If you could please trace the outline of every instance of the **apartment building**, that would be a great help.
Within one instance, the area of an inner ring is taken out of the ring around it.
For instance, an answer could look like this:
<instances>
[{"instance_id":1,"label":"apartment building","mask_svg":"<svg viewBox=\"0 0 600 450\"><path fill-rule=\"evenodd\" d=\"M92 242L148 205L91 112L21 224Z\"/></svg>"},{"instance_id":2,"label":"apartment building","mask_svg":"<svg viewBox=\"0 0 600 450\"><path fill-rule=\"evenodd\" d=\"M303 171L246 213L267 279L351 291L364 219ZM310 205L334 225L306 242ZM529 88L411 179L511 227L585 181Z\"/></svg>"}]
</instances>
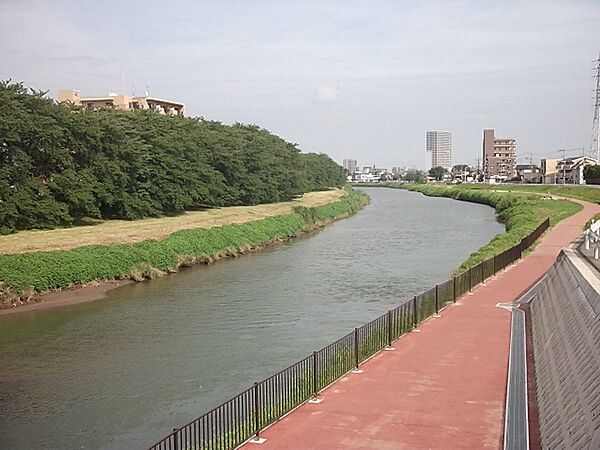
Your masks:
<instances>
[{"instance_id":1,"label":"apartment building","mask_svg":"<svg viewBox=\"0 0 600 450\"><path fill-rule=\"evenodd\" d=\"M585 184L583 173L585 167L589 165L596 165L597 161L592 158L584 156L577 157L572 157L559 160L556 165L556 182L562 184Z\"/></svg>"},{"instance_id":2,"label":"apartment building","mask_svg":"<svg viewBox=\"0 0 600 450\"><path fill-rule=\"evenodd\" d=\"M69 102L75 105L80 105L92 110L108 107L128 111L139 109L152 110L161 114L168 115L178 115L183 116L185 113L185 106L183 103L146 96L139 96L135 97L123 95L111 94L101 97L81 97L79 91L75 90L58 90L58 102Z\"/></svg>"},{"instance_id":3,"label":"apartment building","mask_svg":"<svg viewBox=\"0 0 600 450\"><path fill-rule=\"evenodd\" d=\"M343 162L343 168L347 170L349 174L353 174L358 171L357 170L357 160L351 159L344 159Z\"/></svg>"},{"instance_id":4,"label":"apartment building","mask_svg":"<svg viewBox=\"0 0 600 450\"><path fill-rule=\"evenodd\" d=\"M557 169L557 165L560 159L549 159L541 159L542 182L545 184L556 184L558 174Z\"/></svg>"},{"instance_id":5,"label":"apartment building","mask_svg":"<svg viewBox=\"0 0 600 450\"><path fill-rule=\"evenodd\" d=\"M517 176L516 167L516 139L508 138L499 138L495 137L495 130L486 128L483 132L483 169L485 180L502 181L511 180Z\"/></svg>"},{"instance_id":6,"label":"apartment building","mask_svg":"<svg viewBox=\"0 0 600 450\"><path fill-rule=\"evenodd\" d=\"M452 135L450 131L429 130L426 134L427 169L440 166L449 171L452 169Z\"/></svg>"}]
</instances>

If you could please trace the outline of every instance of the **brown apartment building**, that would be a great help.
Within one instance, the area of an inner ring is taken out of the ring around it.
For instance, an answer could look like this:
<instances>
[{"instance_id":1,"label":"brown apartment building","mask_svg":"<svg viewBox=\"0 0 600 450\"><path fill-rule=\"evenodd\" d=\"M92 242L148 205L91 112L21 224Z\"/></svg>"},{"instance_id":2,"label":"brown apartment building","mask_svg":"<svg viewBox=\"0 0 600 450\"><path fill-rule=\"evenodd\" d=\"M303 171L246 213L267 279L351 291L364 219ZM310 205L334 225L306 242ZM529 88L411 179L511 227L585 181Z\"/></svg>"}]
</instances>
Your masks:
<instances>
[{"instance_id":1,"label":"brown apartment building","mask_svg":"<svg viewBox=\"0 0 600 450\"><path fill-rule=\"evenodd\" d=\"M80 92L76 90L62 90L58 91L58 102L70 102L76 105L80 105L88 108L94 110L105 107L111 107L123 110L129 111L137 109L146 109L155 111L161 114L170 115L178 115L183 116L185 112L185 106L183 103L146 96L140 97L133 97L122 95L111 94L103 97L80 97Z\"/></svg>"},{"instance_id":2,"label":"brown apartment building","mask_svg":"<svg viewBox=\"0 0 600 450\"><path fill-rule=\"evenodd\" d=\"M495 138L495 130L486 128L483 132L483 164L484 176L485 180L505 181L513 179L517 175L516 168L516 140L508 138Z\"/></svg>"}]
</instances>

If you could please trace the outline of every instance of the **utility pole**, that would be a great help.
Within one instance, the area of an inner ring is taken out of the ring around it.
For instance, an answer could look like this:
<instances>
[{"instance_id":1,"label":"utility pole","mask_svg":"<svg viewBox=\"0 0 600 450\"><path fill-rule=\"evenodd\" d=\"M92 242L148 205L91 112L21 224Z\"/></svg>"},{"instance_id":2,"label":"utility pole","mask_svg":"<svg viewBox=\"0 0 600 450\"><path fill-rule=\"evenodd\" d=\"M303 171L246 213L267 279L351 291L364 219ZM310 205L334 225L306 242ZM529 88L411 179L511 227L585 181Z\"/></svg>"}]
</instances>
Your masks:
<instances>
[{"instance_id":1,"label":"utility pole","mask_svg":"<svg viewBox=\"0 0 600 450\"><path fill-rule=\"evenodd\" d=\"M594 103L594 116L592 130L592 136L591 153L596 152L596 161L600 162L600 138L599 134L600 108L600 53L598 59L593 62L597 65L595 66L596 73L593 78L596 78L595 100Z\"/></svg>"}]
</instances>

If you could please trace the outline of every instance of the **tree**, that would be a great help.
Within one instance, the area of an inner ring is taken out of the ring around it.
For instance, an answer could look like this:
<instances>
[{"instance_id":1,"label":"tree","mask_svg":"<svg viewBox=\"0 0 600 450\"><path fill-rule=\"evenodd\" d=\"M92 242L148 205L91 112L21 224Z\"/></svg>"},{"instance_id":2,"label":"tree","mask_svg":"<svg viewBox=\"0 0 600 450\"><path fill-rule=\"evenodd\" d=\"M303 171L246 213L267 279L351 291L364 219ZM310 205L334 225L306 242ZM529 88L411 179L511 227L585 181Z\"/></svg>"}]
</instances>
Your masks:
<instances>
[{"instance_id":1,"label":"tree","mask_svg":"<svg viewBox=\"0 0 600 450\"><path fill-rule=\"evenodd\" d=\"M325 154L301 153L297 146L257 126L237 123L231 126L200 118L172 117L145 110L128 112L107 108L96 111L81 107L56 103L42 92L27 89L22 83L0 82L0 235L23 229L68 226L83 217L135 219L177 214L188 209L204 206L246 205L290 200L305 192L343 185L346 181L342 168Z\"/></svg>"},{"instance_id":2,"label":"tree","mask_svg":"<svg viewBox=\"0 0 600 450\"><path fill-rule=\"evenodd\" d=\"M586 165L583 171L585 180L587 184L600 184L600 165Z\"/></svg>"},{"instance_id":3,"label":"tree","mask_svg":"<svg viewBox=\"0 0 600 450\"><path fill-rule=\"evenodd\" d=\"M408 182L419 183L424 183L426 179L425 174L421 171L412 169L407 171L404 177L404 180Z\"/></svg>"},{"instance_id":4,"label":"tree","mask_svg":"<svg viewBox=\"0 0 600 450\"><path fill-rule=\"evenodd\" d=\"M441 166L437 166L432 168L429 170L429 175L439 181L443 179L444 174L447 173L446 169Z\"/></svg>"},{"instance_id":5,"label":"tree","mask_svg":"<svg viewBox=\"0 0 600 450\"><path fill-rule=\"evenodd\" d=\"M471 170L469 166L465 164L460 164L458 165L454 165L452 168L452 172L455 173L461 174L465 172L469 172Z\"/></svg>"}]
</instances>

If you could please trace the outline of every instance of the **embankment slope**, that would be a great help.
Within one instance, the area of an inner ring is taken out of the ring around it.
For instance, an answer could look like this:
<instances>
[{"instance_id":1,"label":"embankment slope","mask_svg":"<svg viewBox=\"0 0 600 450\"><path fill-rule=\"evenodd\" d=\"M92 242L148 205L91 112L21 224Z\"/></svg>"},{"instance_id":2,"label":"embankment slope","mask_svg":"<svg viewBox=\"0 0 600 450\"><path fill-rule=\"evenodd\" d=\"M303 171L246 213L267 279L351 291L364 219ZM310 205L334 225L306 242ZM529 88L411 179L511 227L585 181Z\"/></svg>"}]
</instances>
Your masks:
<instances>
[{"instance_id":1,"label":"embankment slope","mask_svg":"<svg viewBox=\"0 0 600 450\"><path fill-rule=\"evenodd\" d=\"M138 281L177 271L181 267L199 263L208 263L224 257L235 256L264 247L278 241L290 239L301 233L320 227L331 221L342 218L364 207L370 201L366 194L349 188L337 200L318 206L290 206L293 212L264 218L259 220L249 220L241 224L233 223L207 228L181 229L160 240L147 239L129 244L89 245L69 249L0 255L0 279L3 283L0 293L0 302L4 308L9 308L38 299L37 294L54 290L67 290L93 282L120 279L132 279Z\"/></svg>"}]
</instances>

